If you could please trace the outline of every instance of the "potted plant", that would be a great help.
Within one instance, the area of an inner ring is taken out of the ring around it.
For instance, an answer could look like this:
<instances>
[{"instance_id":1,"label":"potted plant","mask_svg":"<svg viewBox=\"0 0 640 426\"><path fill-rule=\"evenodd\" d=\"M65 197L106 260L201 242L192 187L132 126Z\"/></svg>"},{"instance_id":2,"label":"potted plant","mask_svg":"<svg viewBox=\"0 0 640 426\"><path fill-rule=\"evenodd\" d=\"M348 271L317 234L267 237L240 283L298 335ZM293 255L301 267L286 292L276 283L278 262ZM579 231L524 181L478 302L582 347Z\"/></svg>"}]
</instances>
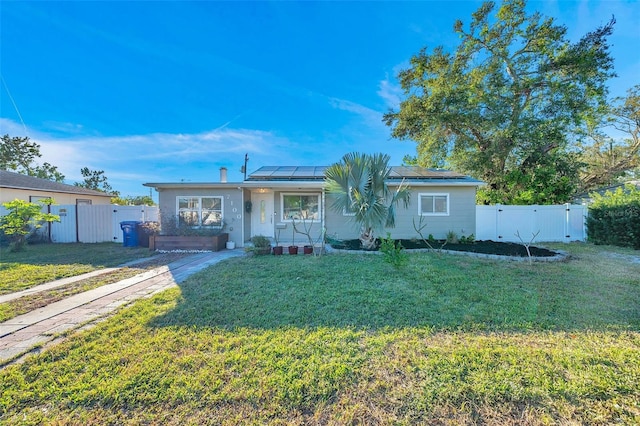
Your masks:
<instances>
[{"instance_id":1,"label":"potted plant","mask_svg":"<svg viewBox=\"0 0 640 426\"><path fill-rule=\"evenodd\" d=\"M295 225L295 221L292 217L292 242L290 246L288 247L288 251L290 255L297 255L298 253L298 247L295 243L295 236L296 232Z\"/></svg>"},{"instance_id":2,"label":"potted plant","mask_svg":"<svg viewBox=\"0 0 640 426\"><path fill-rule=\"evenodd\" d=\"M258 235L251 237L251 239L253 246L250 250L255 254L258 255L263 255L270 254L271 250L271 244L269 240L266 236Z\"/></svg>"},{"instance_id":3,"label":"potted plant","mask_svg":"<svg viewBox=\"0 0 640 426\"><path fill-rule=\"evenodd\" d=\"M279 228L277 223L276 228L276 232L274 236L275 241L275 245L273 248L273 254L276 255L282 255L283 253L283 247L279 243L280 232L281 228Z\"/></svg>"}]
</instances>

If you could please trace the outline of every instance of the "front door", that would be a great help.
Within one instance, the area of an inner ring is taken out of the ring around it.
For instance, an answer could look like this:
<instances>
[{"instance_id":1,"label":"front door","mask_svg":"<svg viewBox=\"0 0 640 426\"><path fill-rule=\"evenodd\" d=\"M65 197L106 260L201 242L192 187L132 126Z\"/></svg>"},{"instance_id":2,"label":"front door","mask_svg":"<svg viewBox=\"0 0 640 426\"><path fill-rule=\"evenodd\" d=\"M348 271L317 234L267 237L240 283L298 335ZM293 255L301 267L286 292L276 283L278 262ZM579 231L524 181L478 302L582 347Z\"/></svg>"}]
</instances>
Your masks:
<instances>
[{"instance_id":1,"label":"front door","mask_svg":"<svg viewBox=\"0 0 640 426\"><path fill-rule=\"evenodd\" d=\"M252 211L251 215L252 233L251 231L252 236L257 235L262 235L272 238L274 235L274 196L273 192L260 193L258 192L252 192L251 196L252 200Z\"/></svg>"}]
</instances>

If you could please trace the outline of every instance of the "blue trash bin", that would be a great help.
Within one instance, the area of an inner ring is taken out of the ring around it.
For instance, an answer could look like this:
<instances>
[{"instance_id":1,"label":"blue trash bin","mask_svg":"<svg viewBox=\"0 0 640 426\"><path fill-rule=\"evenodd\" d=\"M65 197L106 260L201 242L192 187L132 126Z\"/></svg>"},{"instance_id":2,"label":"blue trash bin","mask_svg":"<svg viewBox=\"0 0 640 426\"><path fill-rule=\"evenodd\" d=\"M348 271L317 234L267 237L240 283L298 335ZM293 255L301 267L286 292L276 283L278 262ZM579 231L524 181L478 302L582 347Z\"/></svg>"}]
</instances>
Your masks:
<instances>
[{"instance_id":1,"label":"blue trash bin","mask_svg":"<svg viewBox=\"0 0 640 426\"><path fill-rule=\"evenodd\" d=\"M119 223L123 232L123 247L138 247L138 243L137 226L142 222L136 221L124 221Z\"/></svg>"}]
</instances>

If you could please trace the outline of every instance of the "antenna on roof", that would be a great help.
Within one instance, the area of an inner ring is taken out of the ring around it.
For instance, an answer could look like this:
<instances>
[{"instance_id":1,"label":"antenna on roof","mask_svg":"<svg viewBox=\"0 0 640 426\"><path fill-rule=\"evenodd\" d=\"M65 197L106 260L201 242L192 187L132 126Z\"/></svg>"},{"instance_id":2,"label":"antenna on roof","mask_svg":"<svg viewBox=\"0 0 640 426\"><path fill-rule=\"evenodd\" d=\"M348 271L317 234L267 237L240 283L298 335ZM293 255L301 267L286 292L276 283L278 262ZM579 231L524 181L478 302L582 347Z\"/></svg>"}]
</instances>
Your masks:
<instances>
[{"instance_id":1,"label":"antenna on roof","mask_svg":"<svg viewBox=\"0 0 640 426\"><path fill-rule=\"evenodd\" d=\"M244 165L242 166L240 171L244 174L244 180L246 180L247 167L247 163L249 159L248 157L248 153L246 153L244 159Z\"/></svg>"}]
</instances>

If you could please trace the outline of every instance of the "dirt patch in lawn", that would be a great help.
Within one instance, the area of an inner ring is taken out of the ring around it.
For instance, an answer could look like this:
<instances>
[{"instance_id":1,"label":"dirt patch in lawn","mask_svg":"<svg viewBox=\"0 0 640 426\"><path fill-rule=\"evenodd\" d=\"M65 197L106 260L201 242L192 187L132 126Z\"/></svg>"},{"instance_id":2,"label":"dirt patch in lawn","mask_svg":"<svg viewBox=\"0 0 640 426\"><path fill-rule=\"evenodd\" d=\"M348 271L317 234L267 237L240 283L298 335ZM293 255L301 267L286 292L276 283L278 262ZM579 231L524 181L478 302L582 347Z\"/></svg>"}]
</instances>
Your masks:
<instances>
[{"instance_id":1,"label":"dirt patch in lawn","mask_svg":"<svg viewBox=\"0 0 640 426\"><path fill-rule=\"evenodd\" d=\"M420 240L399 240L403 248L408 249L438 249L496 255L518 257L529 257L525 246L517 243L495 242L490 240L482 241L476 241L472 243L462 244L443 243L445 241L435 241L429 245ZM351 250L361 250L360 241L356 239L352 240L335 241L330 243L331 247L336 249ZM529 248L532 257L552 257L557 255L556 252L543 248L531 246Z\"/></svg>"}]
</instances>

